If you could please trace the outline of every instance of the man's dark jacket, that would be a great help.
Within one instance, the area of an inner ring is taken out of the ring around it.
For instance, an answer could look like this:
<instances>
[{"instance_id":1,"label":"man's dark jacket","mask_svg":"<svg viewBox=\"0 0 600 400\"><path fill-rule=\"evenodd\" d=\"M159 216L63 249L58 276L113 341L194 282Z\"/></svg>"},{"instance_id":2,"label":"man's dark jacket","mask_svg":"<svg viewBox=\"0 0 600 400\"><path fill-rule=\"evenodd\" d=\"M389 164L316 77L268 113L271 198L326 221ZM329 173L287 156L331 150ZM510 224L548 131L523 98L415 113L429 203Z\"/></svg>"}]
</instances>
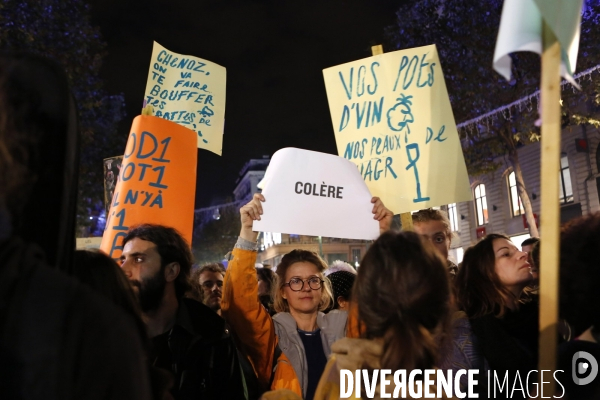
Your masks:
<instances>
[{"instance_id":1,"label":"man's dark jacket","mask_svg":"<svg viewBox=\"0 0 600 400\"><path fill-rule=\"evenodd\" d=\"M170 331L153 338L154 356L154 365L171 371L175 376L175 383L171 392L176 400L201 399L246 399L245 388L236 349L231 338L226 332L225 321L212 310L203 304L191 299L184 298L180 300L175 325Z\"/></svg>"}]
</instances>

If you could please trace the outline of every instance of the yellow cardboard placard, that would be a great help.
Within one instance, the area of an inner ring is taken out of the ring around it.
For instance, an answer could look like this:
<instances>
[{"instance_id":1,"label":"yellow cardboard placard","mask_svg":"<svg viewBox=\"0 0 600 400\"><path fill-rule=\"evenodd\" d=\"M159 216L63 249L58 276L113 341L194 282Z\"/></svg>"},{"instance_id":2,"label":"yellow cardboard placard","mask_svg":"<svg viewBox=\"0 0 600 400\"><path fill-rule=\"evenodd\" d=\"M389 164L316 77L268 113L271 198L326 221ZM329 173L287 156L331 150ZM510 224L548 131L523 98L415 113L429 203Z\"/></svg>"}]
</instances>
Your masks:
<instances>
[{"instance_id":1,"label":"yellow cardboard placard","mask_svg":"<svg viewBox=\"0 0 600 400\"><path fill-rule=\"evenodd\" d=\"M216 63L196 57L171 52L159 44L154 42L145 94L146 104L152 107L155 116L172 121L194 131L197 135L197 147L208 150L221 156L224 128L226 89L226 69Z\"/></svg>"},{"instance_id":2,"label":"yellow cardboard placard","mask_svg":"<svg viewBox=\"0 0 600 400\"><path fill-rule=\"evenodd\" d=\"M448 95L436 47L430 45L421 47L382 54L329 68L323 71L337 147L339 155L355 163L373 196L379 196L388 208L396 214L452 203L471 200L471 189L461 146Z\"/></svg>"}]
</instances>

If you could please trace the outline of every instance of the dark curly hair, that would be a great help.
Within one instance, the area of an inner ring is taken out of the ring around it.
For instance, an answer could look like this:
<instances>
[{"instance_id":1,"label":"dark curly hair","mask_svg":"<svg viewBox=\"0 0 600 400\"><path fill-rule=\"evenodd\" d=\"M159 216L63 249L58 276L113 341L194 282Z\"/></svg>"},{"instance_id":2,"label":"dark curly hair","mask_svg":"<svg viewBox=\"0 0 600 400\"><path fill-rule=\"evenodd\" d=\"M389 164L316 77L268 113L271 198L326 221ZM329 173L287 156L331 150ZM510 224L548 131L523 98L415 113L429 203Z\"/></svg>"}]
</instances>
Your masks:
<instances>
[{"instance_id":1,"label":"dark curly hair","mask_svg":"<svg viewBox=\"0 0 600 400\"><path fill-rule=\"evenodd\" d=\"M173 228L160 225L148 224L141 224L131 228L123 240L122 245L123 246L132 239L137 238L154 243L161 258L161 268L163 268L168 264L174 262L178 263L180 267L179 274L174 282L177 298L182 298L185 293L190 290L189 279L193 258L189 245L178 231Z\"/></svg>"}]
</instances>

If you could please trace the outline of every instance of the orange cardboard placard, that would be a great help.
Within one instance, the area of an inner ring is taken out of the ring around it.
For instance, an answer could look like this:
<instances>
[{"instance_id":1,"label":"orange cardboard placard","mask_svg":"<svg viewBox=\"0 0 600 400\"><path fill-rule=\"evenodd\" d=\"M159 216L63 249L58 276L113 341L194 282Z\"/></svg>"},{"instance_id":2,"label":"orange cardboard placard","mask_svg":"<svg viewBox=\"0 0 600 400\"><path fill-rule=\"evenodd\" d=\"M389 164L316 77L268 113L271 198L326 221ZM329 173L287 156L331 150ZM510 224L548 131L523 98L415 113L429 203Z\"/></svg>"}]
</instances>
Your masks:
<instances>
[{"instance_id":1,"label":"orange cardboard placard","mask_svg":"<svg viewBox=\"0 0 600 400\"><path fill-rule=\"evenodd\" d=\"M155 116L137 116L133 122L124 155L118 182L112 200L100 249L114 259L118 259L122 251L122 240L132 226L143 223L150 223L168 226L177 229L191 246L192 237L196 179L197 151L195 132L173 122Z\"/></svg>"}]
</instances>

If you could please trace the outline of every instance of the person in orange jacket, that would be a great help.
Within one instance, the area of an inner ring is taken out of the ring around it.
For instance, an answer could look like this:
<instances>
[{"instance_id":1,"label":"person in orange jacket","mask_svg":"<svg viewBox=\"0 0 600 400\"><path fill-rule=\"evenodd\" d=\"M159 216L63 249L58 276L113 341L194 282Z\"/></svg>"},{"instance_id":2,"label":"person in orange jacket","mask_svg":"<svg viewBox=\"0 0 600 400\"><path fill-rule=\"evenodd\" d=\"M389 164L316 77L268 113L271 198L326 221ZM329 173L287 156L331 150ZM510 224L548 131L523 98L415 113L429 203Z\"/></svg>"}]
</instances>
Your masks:
<instances>
[{"instance_id":1,"label":"person in orange jacket","mask_svg":"<svg viewBox=\"0 0 600 400\"><path fill-rule=\"evenodd\" d=\"M337 310L324 315L321 311L326 309L331 301L331 290L323 272L328 266L316 253L303 250L295 250L285 255L277 268L277 285L274 294L274 307L278 313L272 318L259 302L257 296L257 278L255 268L257 249L257 233L252 231L253 220L259 220L263 211L261 203L266 200L262 194L255 194L252 200L240 209L241 219L241 232L232 254L233 259L229 264L225 278L222 302L222 314L237 336L239 342L251 361L260 382L265 389L289 389L305 399L312 399L331 350L332 343L345 336L347 312ZM372 198L374 219L378 220L382 231L389 229L393 215L383 204L379 198Z\"/></svg>"}]
</instances>

